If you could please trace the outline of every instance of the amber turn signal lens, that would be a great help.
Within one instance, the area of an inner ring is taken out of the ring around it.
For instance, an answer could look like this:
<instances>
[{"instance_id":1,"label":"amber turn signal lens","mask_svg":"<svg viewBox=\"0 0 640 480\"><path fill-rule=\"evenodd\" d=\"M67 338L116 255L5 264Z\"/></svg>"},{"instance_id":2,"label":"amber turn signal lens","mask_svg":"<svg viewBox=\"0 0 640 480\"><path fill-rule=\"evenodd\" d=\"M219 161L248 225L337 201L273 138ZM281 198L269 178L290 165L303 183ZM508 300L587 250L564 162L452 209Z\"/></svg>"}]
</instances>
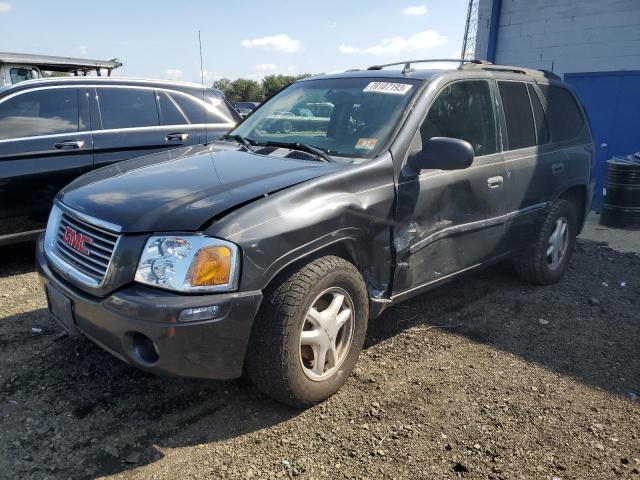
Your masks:
<instances>
[{"instance_id":1,"label":"amber turn signal lens","mask_svg":"<svg viewBox=\"0 0 640 480\"><path fill-rule=\"evenodd\" d=\"M191 266L188 277L192 286L206 286L223 285L229 282L231 271L231 264L232 252L227 246L212 246L210 247L205 247L199 250Z\"/></svg>"}]
</instances>

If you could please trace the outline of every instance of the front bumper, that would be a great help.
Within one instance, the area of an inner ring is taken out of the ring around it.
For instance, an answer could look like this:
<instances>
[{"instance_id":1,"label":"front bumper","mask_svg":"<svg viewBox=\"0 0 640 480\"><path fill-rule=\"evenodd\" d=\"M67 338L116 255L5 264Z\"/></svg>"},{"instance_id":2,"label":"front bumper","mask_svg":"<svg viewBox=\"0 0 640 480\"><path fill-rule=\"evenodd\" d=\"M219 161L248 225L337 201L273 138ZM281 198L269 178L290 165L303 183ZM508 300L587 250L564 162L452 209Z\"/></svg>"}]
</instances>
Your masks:
<instances>
[{"instance_id":1,"label":"front bumper","mask_svg":"<svg viewBox=\"0 0 640 480\"><path fill-rule=\"evenodd\" d=\"M42 235L37 243L36 260L37 271L43 286L51 285L71 301L73 320L79 331L115 356L130 364L153 373L202 378L223 379L235 378L241 375L246 348L254 319L262 299L261 291L206 295L183 295L150 288L135 284L105 297L94 297L73 287L50 269L45 255ZM216 319L194 322L177 322L181 310L219 304L221 313ZM150 362L140 355L139 340L145 338L154 342L157 361Z\"/></svg>"}]
</instances>

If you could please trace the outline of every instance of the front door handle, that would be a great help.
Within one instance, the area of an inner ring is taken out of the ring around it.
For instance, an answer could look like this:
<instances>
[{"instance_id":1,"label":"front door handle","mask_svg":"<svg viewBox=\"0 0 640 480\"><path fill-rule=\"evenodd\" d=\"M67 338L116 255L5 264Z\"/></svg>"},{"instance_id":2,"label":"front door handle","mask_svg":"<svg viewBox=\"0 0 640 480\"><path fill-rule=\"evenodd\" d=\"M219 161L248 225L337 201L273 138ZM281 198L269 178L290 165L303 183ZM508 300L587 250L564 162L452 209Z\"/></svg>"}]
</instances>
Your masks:
<instances>
[{"instance_id":1,"label":"front door handle","mask_svg":"<svg viewBox=\"0 0 640 480\"><path fill-rule=\"evenodd\" d=\"M492 177L488 178L487 182L488 188L493 189L499 188L503 186L504 178L501 176L494 176L496 177Z\"/></svg>"},{"instance_id":2,"label":"front door handle","mask_svg":"<svg viewBox=\"0 0 640 480\"><path fill-rule=\"evenodd\" d=\"M166 135L165 140L168 141L177 141L184 142L188 140L189 134L187 133L170 133Z\"/></svg>"},{"instance_id":3,"label":"front door handle","mask_svg":"<svg viewBox=\"0 0 640 480\"><path fill-rule=\"evenodd\" d=\"M66 150L81 149L85 147L85 142L81 140L82 141L70 140L65 140L67 141L62 141L54 144L55 149Z\"/></svg>"}]
</instances>

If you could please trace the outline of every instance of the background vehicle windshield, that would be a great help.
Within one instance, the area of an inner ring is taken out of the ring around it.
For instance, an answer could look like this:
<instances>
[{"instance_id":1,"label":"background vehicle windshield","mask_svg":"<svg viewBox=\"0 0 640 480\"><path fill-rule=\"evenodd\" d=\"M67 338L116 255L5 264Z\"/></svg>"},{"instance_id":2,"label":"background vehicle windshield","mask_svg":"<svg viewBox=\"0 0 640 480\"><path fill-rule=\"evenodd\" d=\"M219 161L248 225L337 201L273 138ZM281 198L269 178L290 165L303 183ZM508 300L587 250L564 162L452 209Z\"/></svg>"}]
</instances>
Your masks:
<instances>
[{"instance_id":1,"label":"background vehicle windshield","mask_svg":"<svg viewBox=\"0 0 640 480\"><path fill-rule=\"evenodd\" d=\"M371 158L376 156L386 143L406 106L417 90L419 82L411 79L340 78L309 80L295 83L272 98L257 110L233 132L259 144L266 142L298 142L310 145L337 156Z\"/></svg>"}]
</instances>

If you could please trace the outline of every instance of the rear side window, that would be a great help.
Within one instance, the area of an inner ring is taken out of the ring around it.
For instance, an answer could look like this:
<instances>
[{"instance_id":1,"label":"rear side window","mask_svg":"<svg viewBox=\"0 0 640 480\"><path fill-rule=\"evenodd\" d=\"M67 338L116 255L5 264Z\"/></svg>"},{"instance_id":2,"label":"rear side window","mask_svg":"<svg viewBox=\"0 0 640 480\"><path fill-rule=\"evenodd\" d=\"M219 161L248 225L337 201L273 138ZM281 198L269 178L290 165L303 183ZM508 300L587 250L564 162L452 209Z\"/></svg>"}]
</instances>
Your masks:
<instances>
[{"instance_id":1,"label":"rear side window","mask_svg":"<svg viewBox=\"0 0 640 480\"><path fill-rule=\"evenodd\" d=\"M549 120L552 142L558 142L573 139L582 131L584 123L584 119L576 102L572 94L566 89L561 87L549 85L540 85L541 89L547 101L547 113Z\"/></svg>"},{"instance_id":2,"label":"rear side window","mask_svg":"<svg viewBox=\"0 0 640 480\"><path fill-rule=\"evenodd\" d=\"M182 125L191 123L185 112L176 100L167 92L159 92L158 97L160 106L162 121L162 125Z\"/></svg>"},{"instance_id":3,"label":"rear side window","mask_svg":"<svg viewBox=\"0 0 640 480\"><path fill-rule=\"evenodd\" d=\"M39 90L20 94L0 103L0 139L9 139L44 135L72 133L78 131L78 91L74 88L53 89Z\"/></svg>"},{"instance_id":4,"label":"rear side window","mask_svg":"<svg viewBox=\"0 0 640 480\"><path fill-rule=\"evenodd\" d=\"M154 92L152 90L129 88L99 88L97 90L102 120L103 129L132 128L155 126L159 126L159 119Z\"/></svg>"},{"instance_id":5,"label":"rear side window","mask_svg":"<svg viewBox=\"0 0 640 480\"><path fill-rule=\"evenodd\" d=\"M549 129L546 117L539 97L532 84L527 84L527 86L533 109L537 136L537 141L538 145L541 145L549 143L550 137Z\"/></svg>"},{"instance_id":6,"label":"rear side window","mask_svg":"<svg viewBox=\"0 0 640 480\"><path fill-rule=\"evenodd\" d=\"M472 145L476 156L491 154L497 152L496 125L490 86L487 81L460 81L447 86L443 89L430 108L426 118L420 128L421 139L423 144L432 137L448 137L466 140Z\"/></svg>"},{"instance_id":7,"label":"rear side window","mask_svg":"<svg viewBox=\"0 0 640 480\"><path fill-rule=\"evenodd\" d=\"M536 143L536 136L532 109L526 84L521 82L498 82L499 89L506 121L509 149L512 150L534 146Z\"/></svg>"}]
</instances>

